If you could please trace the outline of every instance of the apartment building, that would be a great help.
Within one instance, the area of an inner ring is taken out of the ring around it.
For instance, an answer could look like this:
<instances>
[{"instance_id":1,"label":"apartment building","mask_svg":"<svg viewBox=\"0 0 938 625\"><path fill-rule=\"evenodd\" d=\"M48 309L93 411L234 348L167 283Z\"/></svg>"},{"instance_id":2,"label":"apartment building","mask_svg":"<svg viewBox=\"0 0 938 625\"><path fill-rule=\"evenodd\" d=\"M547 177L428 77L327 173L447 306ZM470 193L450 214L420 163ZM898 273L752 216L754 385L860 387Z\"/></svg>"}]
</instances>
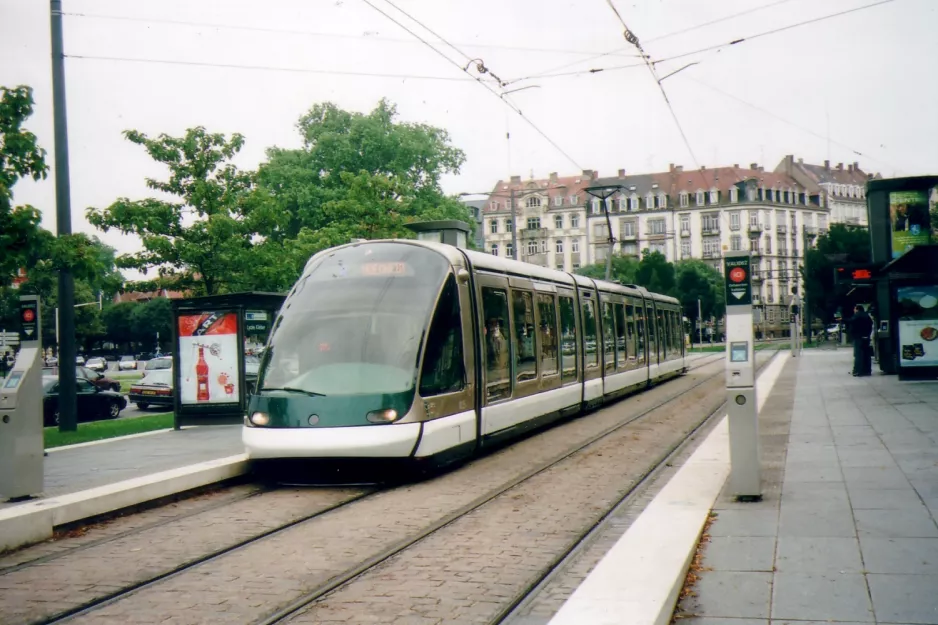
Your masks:
<instances>
[{"instance_id":1,"label":"apartment building","mask_svg":"<svg viewBox=\"0 0 938 625\"><path fill-rule=\"evenodd\" d=\"M868 180L879 178L880 174L870 174L861 170L858 162L846 165L839 163L832 168L830 161L825 160L823 165L805 164L801 158L795 159L794 155L786 155L774 171L790 176L811 193L823 195L825 206L829 206L830 222L868 227L865 187Z\"/></svg>"}]
</instances>

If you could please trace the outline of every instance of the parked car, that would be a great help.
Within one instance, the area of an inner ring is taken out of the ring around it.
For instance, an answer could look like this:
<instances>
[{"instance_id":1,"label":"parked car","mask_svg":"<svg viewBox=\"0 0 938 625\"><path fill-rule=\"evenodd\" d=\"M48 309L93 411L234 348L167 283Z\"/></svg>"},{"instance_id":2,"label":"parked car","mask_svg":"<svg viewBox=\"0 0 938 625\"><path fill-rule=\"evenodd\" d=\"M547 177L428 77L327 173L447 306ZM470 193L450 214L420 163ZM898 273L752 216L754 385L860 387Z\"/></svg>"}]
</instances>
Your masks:
<instances>
[{"instance_id":1,"label":"parked car","mask_svg":"<svg viewBox=\"0 0 938 625\"><path fill-rule=\"evenodd\" d=\"M163 356L164 357L157 357L150 360L145 364L145 371L168 369L172 369L172 358Z\"/></svg>"},{"instance_id":2,"label":"parked car","mask_svg":"<svg viewBox=\"0 0 938 625\"><path fill-rule=\"evenodd\" d=\"M245 383L246 393L249 395L253 394L256 384L258 376L260 360L256 355L251 354L247 354L244 356L245 376Z\"/></svg>"},{"instance_id":3,"label":"parked car","mask_svg":"<svg viewBox=\"0 0 938 625\"><path fill-rule=\"evenodd\" d=\"M121 356L119 363L119 369L123 371L126 370L136 370L138 367L137 361L133 356L129 355Z\"/></svg>"},{"instance_id":4,"label":"parked car","mask_svg":"<svg viewBox=\"0 0 938 625\"><path fill-rule=\"evenodd\" d=\"M97 372L87 367L76 366L76 379L83 379L88 381L98 389L119 392L120 390L120 382L107 377L102 373ZM59 377L59 367L55 366L53 367L44 367L42 370L43 376Z\"/></svg>"},{"instance_id":5,"label":"parked car","mask_svg":"<svg viewBox=\"0 0 938 625\"><path fill-rule=\"evenodd\" d=\"M128 396L129 401L135 403L139 409L144 410L152 405L173 406L174 394L173 369L155 369L147 371L142 379L132 384Z\"/></svg>"},{"instance_id":6,"label":"parked car","mask_svg":"<svg viewBox=\"0 0 938 625\"><path fill-rule=\"evenodd\" d=\"M119 414L127 405L127 400L121 395L112 391L100 390L85 379L80 378L76 380L77 388L77 421L88 421L107 418L117 418ZM43 400L44 422L45 426L53 426L59 424L58 391L58 376L43 376Z\"/></svg>"},{"instance_id":7,"label":"parked car","mask_svg":"<svg viewBox=\"0 0 938 625\"><path fill-rule=\"evenodd\" d=\"M107 370L107 362L105 358L101 357L94 357L87 360L85 364L87 368L97 372L102 372Z\"/></svg>"},{"instance_id":8,"label":"parked car","mask_svg":"<svg viewBox=\"0 0 938 625\"><path fill-rule=\"evenodd\" d=\"M76 365L84 365L85 363L85 358L81 355L76 355Z\"/></svg>"}]
</instances>

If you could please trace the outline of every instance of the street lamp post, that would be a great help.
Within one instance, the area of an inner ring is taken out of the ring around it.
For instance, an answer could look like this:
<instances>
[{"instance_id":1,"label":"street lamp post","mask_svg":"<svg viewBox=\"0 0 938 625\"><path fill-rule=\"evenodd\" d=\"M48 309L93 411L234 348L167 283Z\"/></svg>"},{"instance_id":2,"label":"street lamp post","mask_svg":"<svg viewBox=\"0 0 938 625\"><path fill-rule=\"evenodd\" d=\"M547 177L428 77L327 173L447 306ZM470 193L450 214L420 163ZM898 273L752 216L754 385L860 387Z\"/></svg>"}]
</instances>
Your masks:
<instances>
[{"instance_id":1,"label":"street lamp post","mask_svg":"<svg viewBox=\"0 0 938 625\"><path fill-rule=\"evenodd\" d=\"M608 282L611 278L611 265L616 241L611 224L611 219L606 200L611 196L618 192L624 187L621 185L604 185L602 186L588 187L583 190L588 194L599 199L600 199L607 224L609 249L607 257L605 278Z\"/></svg>"}]
</instances>

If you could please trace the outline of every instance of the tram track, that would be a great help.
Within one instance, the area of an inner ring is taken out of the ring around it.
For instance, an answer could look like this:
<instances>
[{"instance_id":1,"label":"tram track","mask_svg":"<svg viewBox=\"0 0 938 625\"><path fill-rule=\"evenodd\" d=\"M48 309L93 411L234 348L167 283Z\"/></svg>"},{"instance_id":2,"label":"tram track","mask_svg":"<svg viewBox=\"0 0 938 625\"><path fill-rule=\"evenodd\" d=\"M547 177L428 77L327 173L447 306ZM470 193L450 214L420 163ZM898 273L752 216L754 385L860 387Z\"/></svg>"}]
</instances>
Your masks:
<instances>
[{"instance_id":1,"label":"tram track","mask_svg":"<svg viewBox=\"0 0 938 625\"><path fill-rule=\"evenodd\" d=\"M417 532L331 577L325 582L257 623L273 623L282 622L305 607L391 558L528 480L546 471L614 432L636 422L685 394L711 381L721 373L717 372L704 378L691 386L669 395L626 419L594 435L575 447L526 471L446 515ZM44 619L31 622L56 623L74 620L116 603L129 596L190 572L195 568L231 555L277 535L361 501L381 491L368 490L316 511L178 565L153 576L98 597ZM47 564L61 557L130 536L144 530L169 524L180 519L195 516L205 510L200 510L173 519L169 519L76 547L71 550L30 561L0 571L0 580L5 574L41 564ZM722 353L710 357L706 356L692 362L687 371L701 369L723 358ZM243 496L239 501L265 494L263 489ZM225 502L215 507L222 507L233 502Z\"/></svg>"}]
</instances>

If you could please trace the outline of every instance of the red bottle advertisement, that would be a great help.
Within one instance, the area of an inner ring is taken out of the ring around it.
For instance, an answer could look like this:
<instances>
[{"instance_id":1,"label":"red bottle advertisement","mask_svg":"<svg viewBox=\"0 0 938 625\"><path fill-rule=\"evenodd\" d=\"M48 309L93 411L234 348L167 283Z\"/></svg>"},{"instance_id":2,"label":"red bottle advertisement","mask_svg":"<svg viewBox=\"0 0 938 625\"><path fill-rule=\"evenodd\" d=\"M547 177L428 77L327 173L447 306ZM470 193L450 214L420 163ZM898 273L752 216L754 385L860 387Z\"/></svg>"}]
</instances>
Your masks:
<instances>
[{"instance_id":1,"label":"red bottle advertisement","mask_svg":"<svg viewBox=\"0 0 938 625\"><path fill-rule=\"evenodd\" d=\"M239 366L237 331L237 313L226 311L212 311L180 316L178 322L180 369L181 367L180 401L185 404L235 403L239 401L238 391L241 373Z\"/></svg>"}]
</instances>

